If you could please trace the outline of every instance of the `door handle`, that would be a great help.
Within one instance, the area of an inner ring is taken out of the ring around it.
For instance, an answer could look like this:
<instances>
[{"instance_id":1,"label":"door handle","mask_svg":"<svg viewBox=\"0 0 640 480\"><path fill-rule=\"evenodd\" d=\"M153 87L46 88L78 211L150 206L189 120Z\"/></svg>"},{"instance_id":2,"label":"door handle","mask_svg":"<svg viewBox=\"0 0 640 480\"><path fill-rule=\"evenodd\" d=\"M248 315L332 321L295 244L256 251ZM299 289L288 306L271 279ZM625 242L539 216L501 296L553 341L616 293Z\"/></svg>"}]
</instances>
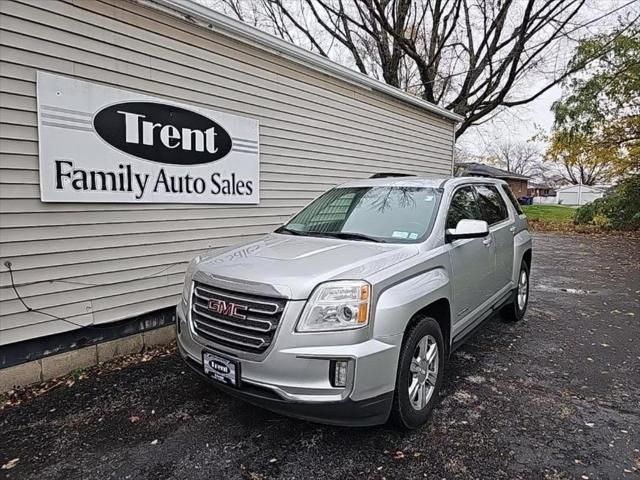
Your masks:
<instances>
[{"instance_id":1,"label":"door handle","mask_svg":"<svg viewBox=\"0 0 640 480\"><path fill-rule=\"evenodd\" d=\"M515 226L511 226L509 229L509 231L513 233L514 231L515 233L516 228Z\"/></svg>"},{"instance_id":2,"label":"door handle","mask_svg":"<svg viewBox=\"0 0 640 480\"><path fill-rule=\"evenodd\" d=\"M486 238L482 241L483 245L484 245L488 247L491 246L492 242L492 239L490 238Z\"/></svg>"}]
</instances>

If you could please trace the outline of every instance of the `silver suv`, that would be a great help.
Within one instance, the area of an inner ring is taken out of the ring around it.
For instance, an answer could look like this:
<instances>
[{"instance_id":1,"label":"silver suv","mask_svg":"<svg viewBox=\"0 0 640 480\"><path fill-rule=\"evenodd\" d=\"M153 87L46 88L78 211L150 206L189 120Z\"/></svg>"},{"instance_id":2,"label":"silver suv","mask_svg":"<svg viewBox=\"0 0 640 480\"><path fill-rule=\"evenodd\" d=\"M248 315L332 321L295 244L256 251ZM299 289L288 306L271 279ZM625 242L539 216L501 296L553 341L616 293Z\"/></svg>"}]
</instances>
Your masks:
<instances>
[{"instance_id":1,"label":"silver suv","mask_svg":"<svg viewBox=\"0 0 640 480\"><path fill-rule=\"evenodd\" d=\"M415 428L426 421L438 397L448 357L481 323L499 309L507 320L521 320L527 307L532 244L525 217L505 182L484 178L434 179L378 175L374 178L349 182L326 192L273 232L257 240L194 258L188 268L181 301L177 307L178 346L186 363L221 389L254 404L295 417L339 425L374 425L391 420L403 428Z\"/></svg>"}]
</instances>

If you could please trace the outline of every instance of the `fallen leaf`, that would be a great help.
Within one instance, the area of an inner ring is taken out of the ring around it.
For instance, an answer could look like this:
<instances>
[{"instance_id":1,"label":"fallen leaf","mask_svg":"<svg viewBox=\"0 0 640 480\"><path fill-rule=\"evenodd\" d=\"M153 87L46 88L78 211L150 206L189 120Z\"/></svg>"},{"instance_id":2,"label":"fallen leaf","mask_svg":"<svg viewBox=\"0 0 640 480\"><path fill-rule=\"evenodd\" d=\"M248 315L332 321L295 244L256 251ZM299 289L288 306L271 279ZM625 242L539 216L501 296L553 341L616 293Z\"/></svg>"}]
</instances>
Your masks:
<instances>
[{"instance_id":1,"label":"fallen leaf","mask_svg":"<svg viewBox=\"0 0 640 480\"><path fill-rule=\"evenodd\" d=\"M393 457L395 459L404 459L405 457L404 453L401 451L396 451Z\"/></svg>"},{"instance_id":2,"label":"fallen leaf","mask_svg":"<svg viewBox=\"0 0 640 480\"><path fill-rule=\"evenodd\" d=\"M108 362L103 362L96 366L89 367L81 373L75 372L66 376L56 378L30 386L17 388L6 393L7 400L0 400L0 411L17 406L22 404L24 400L31 399L45 394L57 388L66 386L71 386L79 380L89 378L93 376L100 376L109 372L120 371L125 367L141 362L143 357L147 361L153 358L159 357L171 354L176 351L176 346L175 341L170 344L160 346L130 355L116 358Z\"/></svg>"},{"instance_id":3,"label":"fallen leaf","mask_svg":"<svg viewBox=\"0 0 640 480\"><path fill-rule=\"evenodd\" d=\"M7 470L11 469L15 467L19 461L19 458L15 458L2 465L1 469L6 470Z\"/></svg>"}]
</instances>

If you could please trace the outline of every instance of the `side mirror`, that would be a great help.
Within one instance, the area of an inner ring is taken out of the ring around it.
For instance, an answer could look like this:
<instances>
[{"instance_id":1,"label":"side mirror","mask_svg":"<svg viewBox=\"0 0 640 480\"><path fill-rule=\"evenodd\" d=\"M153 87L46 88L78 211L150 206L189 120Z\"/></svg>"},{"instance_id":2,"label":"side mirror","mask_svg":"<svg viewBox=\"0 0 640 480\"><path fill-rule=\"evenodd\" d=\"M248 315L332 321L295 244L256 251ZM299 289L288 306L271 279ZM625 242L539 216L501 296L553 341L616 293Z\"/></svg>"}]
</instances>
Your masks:
<instances>
[{"instance_id":1,"label":"side mirror","mask_svg":"<svg viewBox=\"0 0 640 480\"><path fill-rule=\"evenodd\" d=\"M447 242L451 242L460 239L481 238L487 236L489 233L489 228L486 221L481 220L462 219L458 223L455 229L450 229L446 230L445 237Z\"/></svg>"}]
</instances>

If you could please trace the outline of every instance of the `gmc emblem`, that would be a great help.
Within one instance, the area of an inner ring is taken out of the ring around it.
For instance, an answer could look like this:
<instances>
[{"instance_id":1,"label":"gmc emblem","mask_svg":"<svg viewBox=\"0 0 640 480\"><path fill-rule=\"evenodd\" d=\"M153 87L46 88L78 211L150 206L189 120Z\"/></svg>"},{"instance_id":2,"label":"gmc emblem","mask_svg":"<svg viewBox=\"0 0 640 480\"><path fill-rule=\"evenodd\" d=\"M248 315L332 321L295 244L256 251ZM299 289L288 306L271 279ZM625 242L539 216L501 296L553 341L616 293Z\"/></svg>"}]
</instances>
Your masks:
<instances>
[{"instance_id":1,"label":"gmc emblem","mask_svg":"<svg viewBox=\"0 0 640 480\"><path fill-rule=\"evenodd\" d=\"M218 299L210 299L208 305L209 309L215 313L244 320L247 316L240 312L247 312L247 306L239 305L234 303L228 302Z\"/></svg>"}]
</instances>

